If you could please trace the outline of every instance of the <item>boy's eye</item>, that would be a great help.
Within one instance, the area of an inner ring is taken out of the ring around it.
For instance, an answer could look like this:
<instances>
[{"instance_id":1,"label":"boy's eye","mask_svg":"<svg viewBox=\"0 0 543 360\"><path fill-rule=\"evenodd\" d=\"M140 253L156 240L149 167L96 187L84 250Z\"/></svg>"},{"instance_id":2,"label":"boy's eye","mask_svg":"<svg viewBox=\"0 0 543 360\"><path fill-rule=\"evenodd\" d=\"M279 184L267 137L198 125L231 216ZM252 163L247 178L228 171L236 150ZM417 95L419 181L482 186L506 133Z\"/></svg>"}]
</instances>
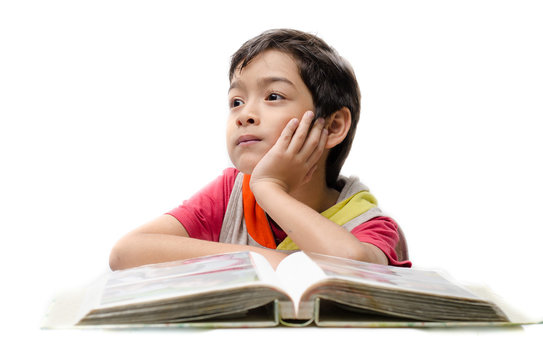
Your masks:
<instances>
[{"instance_id":1,"label":"boy's eye","mask_svg":"<svg viewBox=\"0 0 543 360\"><path fill-rule=\"evenodd\" d=\"M237 107L243 104L243 101L239 99L233 99L231 103L231 106L232 108Z\"/></svg>"},{"instance_id":2,"label":"boy's eye","mask_svg":"<svg viewBox=\"0 0 543 360\"><path fill-rule=\"evenodd\" d=\"M275 101L284 99L284 97L276 93L271 93L266 99L266 100L271 101Z\"/></svg>"}]
</instances>

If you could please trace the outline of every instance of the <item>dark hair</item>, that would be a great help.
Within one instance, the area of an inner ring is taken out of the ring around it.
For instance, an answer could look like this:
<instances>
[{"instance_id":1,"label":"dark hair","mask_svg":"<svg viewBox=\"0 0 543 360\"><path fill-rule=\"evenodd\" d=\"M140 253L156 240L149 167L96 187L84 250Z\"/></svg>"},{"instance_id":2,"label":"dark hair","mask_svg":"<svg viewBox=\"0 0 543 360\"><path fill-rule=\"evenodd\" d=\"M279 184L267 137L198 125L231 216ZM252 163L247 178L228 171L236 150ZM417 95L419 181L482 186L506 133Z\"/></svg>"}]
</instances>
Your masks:
<instances>
[{"instance_id":1,"label":"dark hair","mask_svg":"<svg viewBox=\"0 0 543 360\"><path fill-rule=\"evenodd\" d=\"M229 78L231 82L236 70L241 70L255 57L266 50L273 49L281 51L292 56L297 63L300 75L305 84L311 93L315 109L315 119L321 117L326 118L345 106L351 111L351 126L347 135L343 141L330 150L326 163L326 178L327 186L336 188L339 174L351 147L360 113L360 93L357 81L351 66L332 48L317 36L297 30L287 29L274 29L265 32L245 42L232 57L229 72Z\"/></svg>"}]
</instances>

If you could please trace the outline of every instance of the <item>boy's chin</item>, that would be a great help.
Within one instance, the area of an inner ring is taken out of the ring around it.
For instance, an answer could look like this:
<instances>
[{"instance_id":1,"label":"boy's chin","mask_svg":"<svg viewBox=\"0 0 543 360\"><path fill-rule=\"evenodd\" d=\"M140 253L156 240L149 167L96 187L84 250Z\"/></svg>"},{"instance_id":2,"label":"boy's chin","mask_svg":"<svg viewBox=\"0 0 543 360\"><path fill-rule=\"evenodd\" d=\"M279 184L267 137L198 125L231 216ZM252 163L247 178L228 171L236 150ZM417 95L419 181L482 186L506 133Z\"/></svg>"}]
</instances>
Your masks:
<instances>
[{"instance_id":1,"label":"boy's chin","mask_svg":"<svg viewBox=\"0 0 543 360\"><path fill-rule=\"evenodd\" d=\"M238 161L232 161L233 165L237 169L241 172L248 175L252 174L253 171L259 160L255 159L238 159Z\"/></svg>"},{"instance_id":2,"label":"boy's chin","mask_svg":"<svg viewBox=\"0 0 543 360\"><path fill-rule=\"evenodd\" d=\"M238 170L244 174L251 175L253 172L258 162L254 161L256 162L244 163L238 164L236 167Z\"/></svg>"},{"instance_id":3,"label":"boy's chin","mask_svg":"<svg viewBox=\"0 0 543 360\"><path fill-rule=\"evenodd\" d=\"M255 166L235 166L236 168L237 169L244 174L251 175L253 171L254 167Z\"/></svg>"}]
</instances>

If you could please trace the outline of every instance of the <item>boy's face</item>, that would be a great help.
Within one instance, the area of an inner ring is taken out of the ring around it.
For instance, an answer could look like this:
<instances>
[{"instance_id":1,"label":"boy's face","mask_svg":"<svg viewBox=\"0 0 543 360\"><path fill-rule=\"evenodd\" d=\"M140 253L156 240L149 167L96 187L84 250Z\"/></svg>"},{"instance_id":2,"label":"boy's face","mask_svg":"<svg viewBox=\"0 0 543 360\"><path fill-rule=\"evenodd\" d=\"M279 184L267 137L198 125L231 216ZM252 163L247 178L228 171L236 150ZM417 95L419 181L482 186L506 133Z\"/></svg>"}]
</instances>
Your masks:
<instances>
[{"instance_id":1,"label":"boy's face","mask_svg":"<svg viewBox=\"0 0 543 360\"><path fill-rule=\"evenodd\" d=\"M289 55L276 50L268 50L255 57L241 72L237 70L234 74L228 95L230 110L227 126L227 148L232 163L243 173L250 174L260 160L275 143L288 122L293 118L301 119L304 113L309 110L314 111L314 107L311 93L301 78L297 65Z\"/></svg>"}]
</instances>

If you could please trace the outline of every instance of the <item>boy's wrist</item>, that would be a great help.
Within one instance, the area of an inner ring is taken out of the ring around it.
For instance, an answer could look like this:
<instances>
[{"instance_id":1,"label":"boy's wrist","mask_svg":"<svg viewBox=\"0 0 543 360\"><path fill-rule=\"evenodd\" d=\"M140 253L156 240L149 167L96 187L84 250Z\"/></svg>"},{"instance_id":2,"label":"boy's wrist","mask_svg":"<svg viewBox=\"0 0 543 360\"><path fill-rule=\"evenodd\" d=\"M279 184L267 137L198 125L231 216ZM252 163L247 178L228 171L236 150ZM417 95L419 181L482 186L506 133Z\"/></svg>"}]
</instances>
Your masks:
<instances>
[{"instance_id":1,"label":"boy's wrist","mask_svg":"<svg viewBox=\"0 0 543 360\"><path fill-rule=\"evenodd\" d=\"M250 186L255 198L261 207L264 207L268 200L269 199L273 199L282 194L288 194L288 190L284 185L277 181L271 180L263 180L253 183L252 181Z\"/></svg>"}]
</instances>

